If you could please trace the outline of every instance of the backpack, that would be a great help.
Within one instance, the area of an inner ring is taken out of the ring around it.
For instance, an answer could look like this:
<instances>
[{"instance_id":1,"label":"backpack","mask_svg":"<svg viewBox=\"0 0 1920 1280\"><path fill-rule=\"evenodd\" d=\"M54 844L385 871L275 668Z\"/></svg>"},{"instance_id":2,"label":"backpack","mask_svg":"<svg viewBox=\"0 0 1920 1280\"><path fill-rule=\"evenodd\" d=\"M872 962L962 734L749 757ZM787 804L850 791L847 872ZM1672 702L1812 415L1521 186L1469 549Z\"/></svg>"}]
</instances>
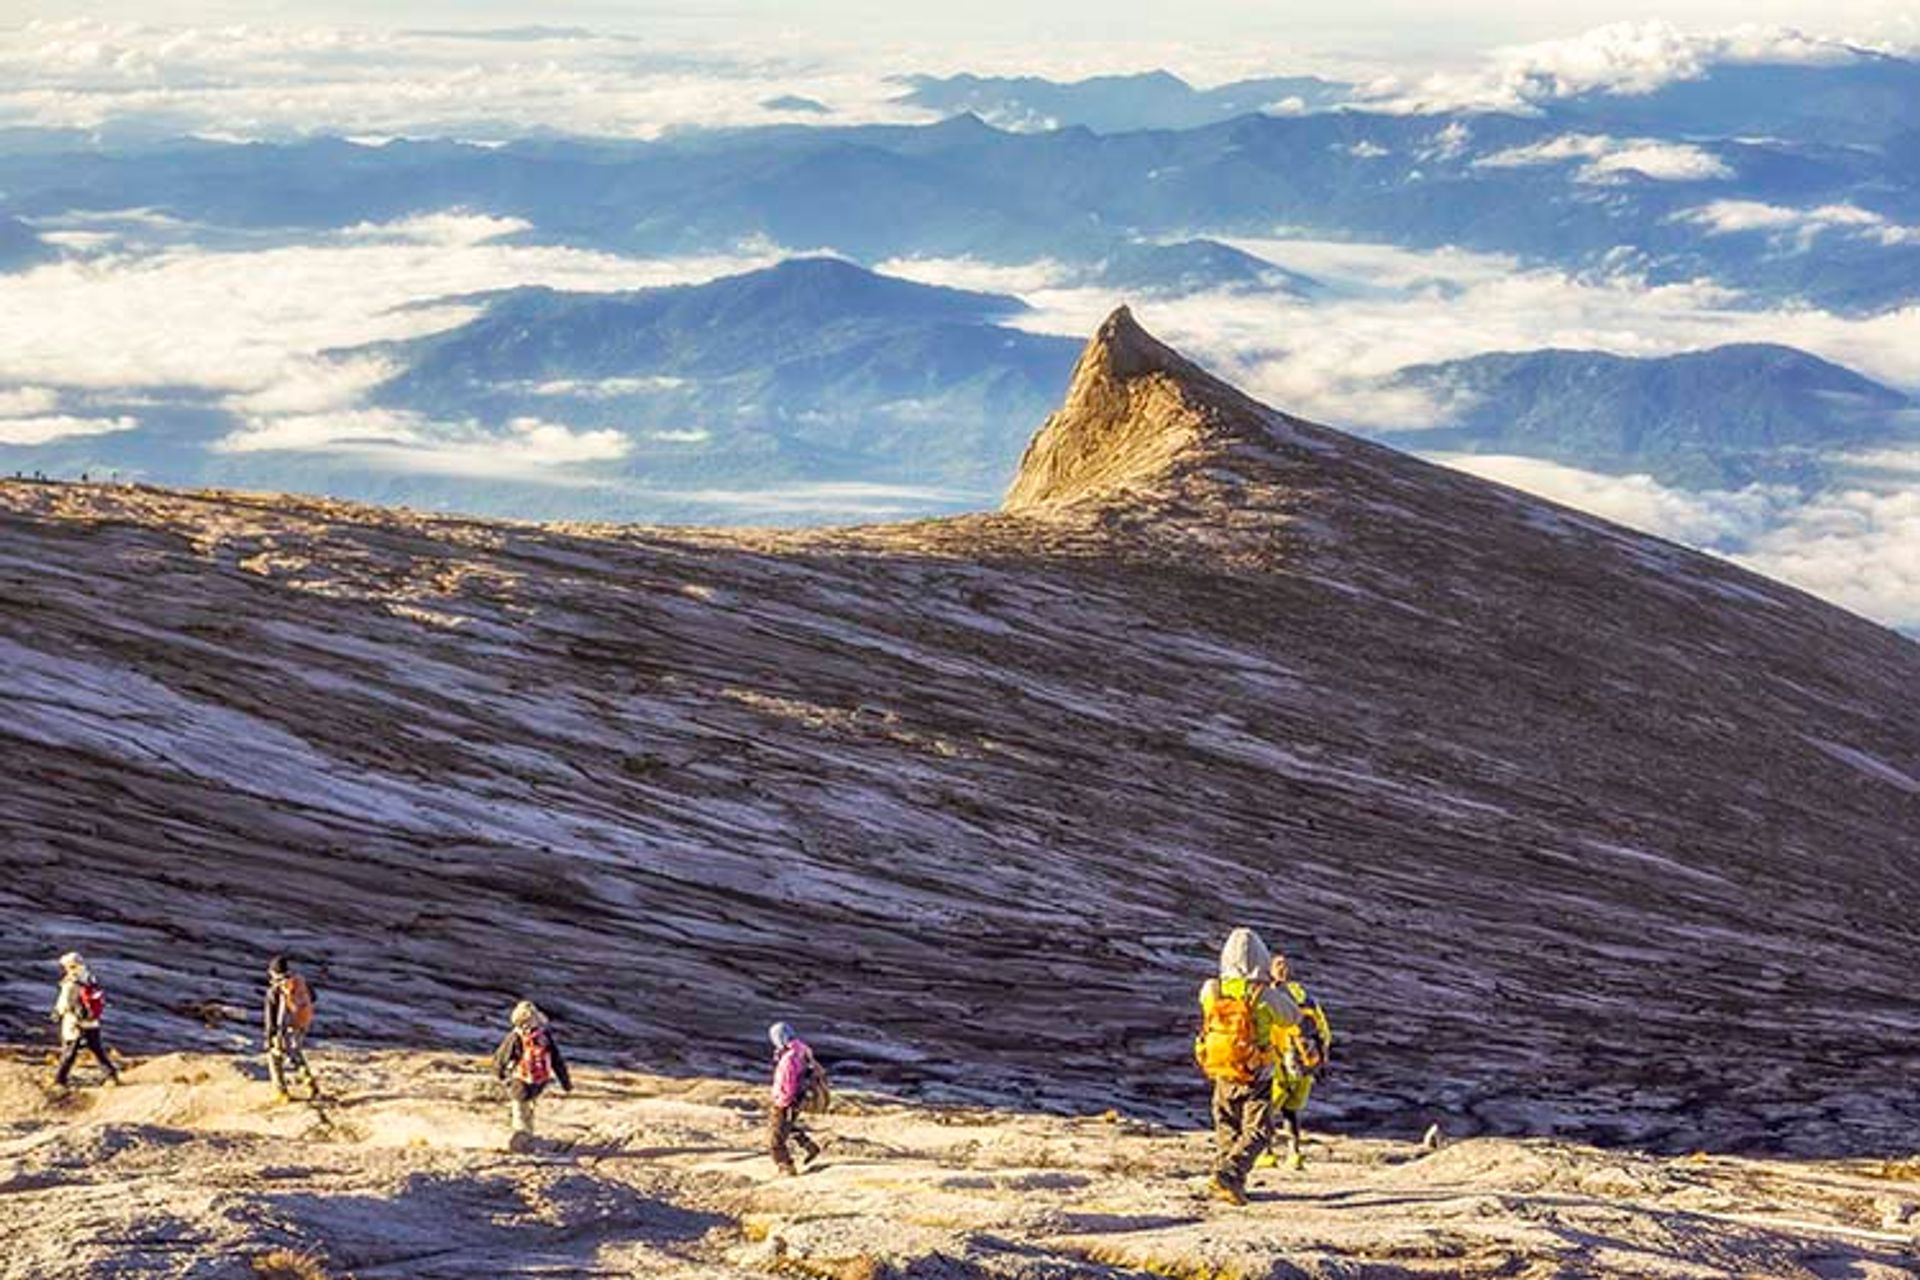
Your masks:
<instances>
[{"instance_id":1,"label":"backpack","mask_svg":"<svg viewBox=\"0 0 1920 1280\"><path fill-rule=\"evenodd\" d=\"M809 1062L805 1084L797 1104L802 1113L810 1115L824 1115L831 1107L830 1085L826 1071L816 1059Z\"/></svg>"},{"instance_id":2,"label":"backpack","mask_svg":"<svg viewBox=\"0 0 1920 1280\"><path fill-rule=\"evenodd\" d=\"M1202 1071L1212 1081L1243 1085L1253 1083L1270 1063L1270 1058L1258 1039L1256 1005L1258 997L1230 997L1222 995L1206 1007L1201 1033L1195 1044L1195 1057Z\"/></svg>"},{"instance_id":3,"label":"backpack","mask_svg":"<svg viewBox=\"0 0 1920 1280\"><path fill-rule=\"evenodd\" d=\"M532 1027L519 1031L521 1053L515 1071L516 1079L527 1085L545 1085L554 1079L553 1059L549 1034L544 1028Z\"/></svg>"},{"instance_id":4,"label":"backpack","mask_svg":"<svg viewBox=\"0 0 1920 1280\"><path fill-rule=\"evenodd\" d=\"M1287 1075L1296 1078L1313 1074L1325 1063L1325 1048L1318 1026L1309 1015L1299 1025L1290 1029L1287 1037L1284 1066Z\"/></svg>"},{"instance_id":5,"label":"backpack","mask_svg":"<svg viewBox=\"0 0 1920 1280\"><path fill-rule=\"evenodd\" d=\"M90 981L77 986L75 1004L82 1022L97 1022L103 1017L106 1005L106 998L103 987L96 981Z\"/></svg>"},{"instance_id":6,"label":"backpack","mask_svg":"<svg viewBox=\"0 0 1920 1280\"><path fill-rule=\"evenodd\" d=\"M315 999L310 985L302 975L294 974L282 979L281 996L284 1024L293 1030L303 1033L310 1029L314 1018Z\"/></svg>"}]
</instances>

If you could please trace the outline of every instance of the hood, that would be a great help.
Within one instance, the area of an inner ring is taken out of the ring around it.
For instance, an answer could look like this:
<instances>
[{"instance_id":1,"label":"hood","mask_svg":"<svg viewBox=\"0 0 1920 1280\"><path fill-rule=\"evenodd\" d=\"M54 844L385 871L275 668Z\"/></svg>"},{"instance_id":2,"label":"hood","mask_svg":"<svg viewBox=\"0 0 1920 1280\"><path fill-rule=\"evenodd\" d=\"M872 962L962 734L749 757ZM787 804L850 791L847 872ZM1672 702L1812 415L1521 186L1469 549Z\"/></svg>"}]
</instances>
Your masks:
<instances>
[{"instance_id":1,"label":"hood","mask_svg":"<svg viewBox=\"0 0 1920 1280\"><path fill-rule=\"evenodd\" d=\"M1219 973L1222 978L1258 979L1264 981L1268 976L1271 956L1269 949L1257 933L1247 927L1235 928L1228 936L1220 952Z\"/></svg>"}]
</instances>

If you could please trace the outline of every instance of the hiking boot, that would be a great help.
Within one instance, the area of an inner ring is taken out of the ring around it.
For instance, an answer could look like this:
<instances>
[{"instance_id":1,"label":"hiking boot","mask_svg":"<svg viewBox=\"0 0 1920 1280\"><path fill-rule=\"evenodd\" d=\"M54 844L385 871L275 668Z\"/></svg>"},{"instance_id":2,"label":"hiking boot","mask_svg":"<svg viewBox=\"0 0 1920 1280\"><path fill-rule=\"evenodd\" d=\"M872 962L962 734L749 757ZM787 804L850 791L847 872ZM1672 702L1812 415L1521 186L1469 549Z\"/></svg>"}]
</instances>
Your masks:
<instances>
[{"instance_id":1,"label":"hiking boot","mask_svg":"<svg viewBox=\"0 0 1920 1280\"><path fill-rule=\"evenodd\" d=\"M783 1177L796 1177L799 1173L798 1169L792 1164L781 1164L777 1166L778 1174Z\"/></svg>"},{"instance_id":2,"label":"hiking boot","mask_svg":"<svg viewBox=\"0 0 1920 1280\"><path fill-rule=\"evenodd\" d=\"M512 1153L521 1154L531 1152L535 1146L535 1139L533 1134L522 1130L515 1130L510 1135L507 1145L507 1150Z\"/></svg>"},{"instance_id":3,"label":"hiking boot","mask_svg":"<svg viewBox=\"0 0 1920 1280\"><path fill-rule=\"evenodd\" d=\"M1215 1176L1209 1181L1207 1194L1210 1198L1222 1201L1235 1206L1245 1206L1248 1202L1246 1195L1240 1188Z\"/></svg>"},{"instance_id":4,"label":"hiking boot","mask_svg":"<svg viewBox=\"0 0 1920 1280\"><path fill-rule=\"evenodd\" d=\"M1261 1169L1270 1169L1279 1167L1279 1158L1270 1150L1261 1153L1254 1162L1254 1167Z\"/></svg>"},{"instance_id":5,"label":"hiking boot","mask_svg":"<svg viewBox=\"0 0 1920 1280\"><path fill-rule=\"evenodd\" d=\"M1287 1155L1287 1167L1294 1171L1303 1171L1306 1164L1303 1151L1295 1147Z\"/></svg>"}]
</instances>

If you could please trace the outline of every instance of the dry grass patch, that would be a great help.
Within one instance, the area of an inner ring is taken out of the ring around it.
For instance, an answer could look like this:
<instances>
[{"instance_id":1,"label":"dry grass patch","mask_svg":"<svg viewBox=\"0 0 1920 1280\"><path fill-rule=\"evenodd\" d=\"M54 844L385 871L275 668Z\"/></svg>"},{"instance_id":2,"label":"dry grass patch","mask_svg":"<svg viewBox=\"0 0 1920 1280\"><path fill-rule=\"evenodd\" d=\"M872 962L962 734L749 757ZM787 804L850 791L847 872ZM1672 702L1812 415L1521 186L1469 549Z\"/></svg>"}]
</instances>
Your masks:
<instances>
[{"instance_id":1,"label":"dry grass patch","mask_svg":"<svg viewBox=\"0 0 1920 1280\"><path fill-rule=\"evenodd\" d=\"M333 1280L316 1253L308 1251L280 1248L258 1256L252 1262L253 1274L261 1280Z\"/></svg>"}]
</instances>

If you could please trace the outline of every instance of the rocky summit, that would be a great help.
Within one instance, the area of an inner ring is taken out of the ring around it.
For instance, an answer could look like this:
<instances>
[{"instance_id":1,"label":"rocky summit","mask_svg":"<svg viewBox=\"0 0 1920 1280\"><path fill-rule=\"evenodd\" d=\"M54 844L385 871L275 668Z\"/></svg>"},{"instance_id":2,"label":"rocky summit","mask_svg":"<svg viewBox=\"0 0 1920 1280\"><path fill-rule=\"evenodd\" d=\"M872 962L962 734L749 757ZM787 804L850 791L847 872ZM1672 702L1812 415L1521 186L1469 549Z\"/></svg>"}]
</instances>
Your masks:
<instances>
[{"instance_id":1,"label":"rocky summit","mask_svg":"<svg viewBox=\"0 0 1920 1280\"><path fill-rule=\"evenodd\" d=\"M133 1060L247 1044L266 955L301 955L322 994L322 1044L454 1053L487 1048L515 997L539 998L581 1062L693 1077L758 1072L763 1026L777 1016L802 1026L840 1080L922 1102L1194 1123L1204 1088L1188 1058L1196 989L1230 925L1257 926L1331 1009L1341 1049L1310 1120L1363 1139L1485 1134L1728 1154L1883 1156L1913 1148L1920 1025L1910 991L1920 963L1920 645L1737 567L1261 407L1156 341L1122 310L1100 328L997 513L901 525L793 532L498 523L284 496L20 482L0 483L0 737L9 794L0 812L0 1010L15 1041L40 1040L59 952L82 949L112 990L111 1040Z\"/></svg>"}]
</instances>

